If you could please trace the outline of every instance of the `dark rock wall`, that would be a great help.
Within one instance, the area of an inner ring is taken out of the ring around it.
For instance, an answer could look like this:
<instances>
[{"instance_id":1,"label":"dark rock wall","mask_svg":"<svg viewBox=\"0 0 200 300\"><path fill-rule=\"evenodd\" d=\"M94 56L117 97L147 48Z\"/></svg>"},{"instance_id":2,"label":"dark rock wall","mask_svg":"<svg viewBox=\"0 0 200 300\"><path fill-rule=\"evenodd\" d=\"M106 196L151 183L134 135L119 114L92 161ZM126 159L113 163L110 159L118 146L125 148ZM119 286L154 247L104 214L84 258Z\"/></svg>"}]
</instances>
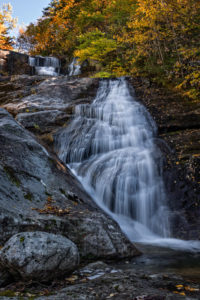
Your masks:
<instances>
[{"instance_id":1,"label":"dark rock wall","mask_svg":"<svg viewBox=\"0 0 200 300\"><path fill-rule=\"evenodd\" d=\"M0 48L0 74L5 75L22 75L24 74L31 75L32 69L33 68L29 66L28 61L28 55L12 51L2 50Z\"/></svg>"},{"instance_id":2,"label":"dark rock wall","mask_svg":"<svg viewBox=\"0 0 200 300\"><path fill-rule=\"evenodd\" d=\"M137 97L147 108L153 117L158 127L158 136L162 139L158 139L157 142L161 149L164 155L164 177L168 200L169 205L173 213L171 218L173 235L180 238L193 239L200 239L200 149L200 102L193 101L183 98L178 94L172 93L165 89L152 84L149 80L145 80L140 78L130 79L131 86L133 86Z\"/></svg>"}]
</instances>

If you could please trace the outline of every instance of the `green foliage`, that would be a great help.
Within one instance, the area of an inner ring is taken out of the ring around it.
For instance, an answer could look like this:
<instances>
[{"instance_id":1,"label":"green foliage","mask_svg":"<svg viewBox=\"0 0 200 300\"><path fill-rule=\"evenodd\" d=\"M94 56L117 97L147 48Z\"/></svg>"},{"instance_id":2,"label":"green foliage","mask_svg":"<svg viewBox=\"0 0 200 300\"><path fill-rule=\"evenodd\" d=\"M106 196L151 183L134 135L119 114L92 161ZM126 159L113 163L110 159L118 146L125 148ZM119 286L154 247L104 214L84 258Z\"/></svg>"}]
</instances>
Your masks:
<instances>
[{"instance_id":1,"label":"green foliage","mask_svg":"<svg viewBox=\"0 0 200 300\"><path fill-rule=\"evenodd\" d=\"M83 60L89 59L96 60L103 63L107 56L117 49L117 43L115 40L107 38L104 33L98 30L94 30L96 31L89 32L79 36L78 40L80 44L75 52L75 56L80 58L80 61L85 61Z\"/></svg>"},{"instance_id":2,"label":"green foliage","mask_svg":"<svg viewBox=\"0 0 200 300\"><path fill-rule=\"evenodd\" d=\"M200 66L197 64L200 59L200 43L199 39L200 25L200 2L196 0L171 0L167 1L151 0L138 0L138 6L134 18L128 22L128 27L132 34L129 38L128 43L135 45L135 49L130 55L134 54L131 63L131 73L150 77L164 84L169 84L187 96L193 99L198 99L199 95L199 86Z\"/></svg>"},{"instance_id":3,"label":"green foliage","mask_svg":"<svg viewBox=\"0 0 200 300\"><path fill-rule=\"evenodd\" d=\"M104 71L100 72L99 72L94 75L93 78L108 78L115 77L115 75L111 73Z\"/></svg>"}]
</instances>

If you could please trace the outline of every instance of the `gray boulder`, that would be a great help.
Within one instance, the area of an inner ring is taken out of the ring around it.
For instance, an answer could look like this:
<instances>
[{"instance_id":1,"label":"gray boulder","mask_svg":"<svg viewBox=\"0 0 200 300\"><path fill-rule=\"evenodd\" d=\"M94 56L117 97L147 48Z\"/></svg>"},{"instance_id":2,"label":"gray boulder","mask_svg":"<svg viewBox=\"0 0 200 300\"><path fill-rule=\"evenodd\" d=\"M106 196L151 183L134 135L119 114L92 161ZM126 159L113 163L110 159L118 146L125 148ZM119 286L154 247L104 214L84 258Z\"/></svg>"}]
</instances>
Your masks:
<instances>
[{"instance_id":1,"label":"gray boulder","mask_svg":"<svg viewBox=\"0 0 200 300\"><path fill-rule=\"evenodd\" d=\"M60 235L51 234L43 232L34 232L29 232L16 234L7 242L0 252L0 264L13 275L25 279L34 279L40 281L48 281L54 279L52 278L60 277L74 270L79 265L79 254L76 245L68 239Z\"/></svg>"}]
</instances>

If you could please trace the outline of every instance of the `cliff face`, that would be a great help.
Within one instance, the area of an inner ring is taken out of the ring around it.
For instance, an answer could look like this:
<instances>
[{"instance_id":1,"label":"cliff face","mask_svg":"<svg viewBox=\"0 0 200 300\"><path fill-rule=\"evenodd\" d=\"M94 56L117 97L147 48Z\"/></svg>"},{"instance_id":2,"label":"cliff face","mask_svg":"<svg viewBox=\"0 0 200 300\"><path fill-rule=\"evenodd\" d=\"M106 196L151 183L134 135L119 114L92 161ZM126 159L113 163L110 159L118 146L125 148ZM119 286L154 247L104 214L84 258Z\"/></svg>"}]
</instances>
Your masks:
<instances>
[{"instance_id":1,"label":"cliff face","mask_svg":"<svg viewBox=\"0 0 200 300\"><path fill-rule=\"evenodd\" d=\"M31 74L31 72L32 68L29 66L28 61L29 56L25 54L19 53L14 51L2 50L0 48L0 75L16 75Z\"/></svg>"},{"instance_id":2,"label":"cliff face","mask_svg":"<svg viewBox=\"0 0 200 300\"><path fill-rule=\"evenodd\" d=\"M177 237L189 239L200 239L200 234L199 230L200 226L200 222L199 218L200 214L200 102L190 100L181 98L178 94L172 93L162 88L150 83L150 81L139 78L130 79L131 86L133 86L137 97L147 108L153 117L158 127L158 135L162 140L157 141L166 158L164 162L164 176L168 198L168 202L173 212L172 222L173 226L173 234Z\"/></svg>"}]
</instances>

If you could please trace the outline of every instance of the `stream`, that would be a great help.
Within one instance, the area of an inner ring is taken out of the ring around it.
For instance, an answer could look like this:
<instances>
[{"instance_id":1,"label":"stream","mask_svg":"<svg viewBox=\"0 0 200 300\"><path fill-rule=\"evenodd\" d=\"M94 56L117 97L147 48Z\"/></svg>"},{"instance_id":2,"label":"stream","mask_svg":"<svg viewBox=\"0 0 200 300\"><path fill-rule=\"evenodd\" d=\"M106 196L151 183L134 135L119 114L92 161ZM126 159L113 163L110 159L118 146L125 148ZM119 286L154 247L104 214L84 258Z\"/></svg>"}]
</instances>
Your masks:
<instances>
[{"instance_id":1,"label":"stream","mask_svg":"<svg viewBox=\"0 0 200 300\"><path fill-rule=\"evenodd\" d=\"M149 246L141 244L136 243L137 248L142 251L143 255L134 259L126 264L122 263L119 264L121 269L133 269L138 272L142 270L146 274L174 274L182 276L185 280L190 281L197 283L200 283L200 253L185 251L176 250L168 248L152 246L150 244Z\"/></svg>"}]
</instances>

